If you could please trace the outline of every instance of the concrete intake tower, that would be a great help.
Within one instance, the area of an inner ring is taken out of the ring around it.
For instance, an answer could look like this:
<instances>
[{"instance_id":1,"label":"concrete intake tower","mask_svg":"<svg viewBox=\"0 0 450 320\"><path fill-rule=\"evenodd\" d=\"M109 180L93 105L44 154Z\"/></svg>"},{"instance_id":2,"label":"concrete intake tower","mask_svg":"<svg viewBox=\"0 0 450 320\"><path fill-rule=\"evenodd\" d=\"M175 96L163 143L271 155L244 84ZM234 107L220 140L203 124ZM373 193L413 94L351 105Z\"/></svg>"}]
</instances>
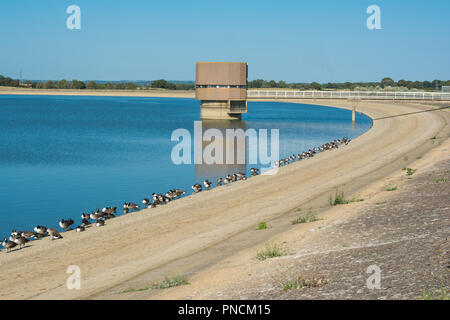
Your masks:
<instances>
[{"instance_id":1,"label":"concrete intake tower","mask_svg":"<svg viewBox=\"0 0 450 320\"><path fill-rule=\"evenodd\" d=\"M201 119L241 119L241 115L247 112L247 90L248 68L247 63L235 62L198 62L196 65L196 99L201 101Z\"/></svg>"}]
</instances>

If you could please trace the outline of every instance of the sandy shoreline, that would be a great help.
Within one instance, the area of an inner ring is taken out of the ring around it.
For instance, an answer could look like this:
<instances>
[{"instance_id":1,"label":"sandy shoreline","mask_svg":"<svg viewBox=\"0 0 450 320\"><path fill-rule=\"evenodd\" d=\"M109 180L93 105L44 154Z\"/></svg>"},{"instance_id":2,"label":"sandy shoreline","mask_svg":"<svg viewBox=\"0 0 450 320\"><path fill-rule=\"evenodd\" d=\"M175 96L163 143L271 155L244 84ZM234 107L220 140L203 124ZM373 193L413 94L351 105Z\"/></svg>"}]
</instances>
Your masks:
<instances>
[{"instance_id":1,"label":"sandy shoreline","mask_svg":"<svg viewBox=\"0 0 450 320\"><path fill-rule=\"evenodd\" d=\"M93 228L83 233L67 232L63 240L53 241L46 239L33 242L28 248L7 254L3 250L0 254L0 266L9 270L0 274L0 299L25 299L132 298L136 296L119 296L116 289L140 277L156 280L175 273L185 273L190 267L185 263L191 257L205 253L201 259L205 267L221 262L224 256L214 256L214 251L220 251L220 245L226 243L229 257L266 240L263 235L247 236L260 221L269 221L289 215L306 203L323 200L339 186L350 193L377 181L399 169L404 154L412 154L418 150L423 154L436 147L429 144L430 138L441 134L448 139L449 110L443 110L402 115L413 112L431 110L430 106L384 102L361 102L357 110L375 119L373 127L346 147L321 154L309 161L297 163L281 169L276 176L261 176L184 198L157 209L148 209L108 221L104 228ZM79 265L82 273L82 290L68 290L65 285L68 275L66 271L69 265ZM346 101L305 101L301 103L313 103L344 108L350 107ZM272 228L271 236L284 231L286 227ZM234 241L245 234L246 241Z\"/></svg>"},{"instance_id":2,"label":"sandy shoreline","mask_svg":"<svg viewBox=\"0 0 450 320\"><path fill-rule=\"evenodd\" d=\"M74 96L100 96L123 97L162 97L185 98L195 98L195 91L191 90L167 90L161 89L139 90L94 90L84 89L80 90L72 89L44 89L22 88L4 87L0 86L0 95L51 95Z\"/></svg>"},{"instance_id":3,"label":"sandy shoreline","mask_svg":"<svg viewBox=\"0 0 450 320\"><path fill-rule=\"evenodd\" d=\"M450 240L448 236L450 225L450 190L448 186L450 179L450 139L443 143L438 139L440 145L432 150L424 157L419 156L410 165L418 171L411 177L405 176L405 171L400 170L359 190L357 199L365 199L345 205L323 208L319 205L312 208L302 207L303 213L297 212L293 216L268 222L271 228L280 229L289 224L282 232L272 233L268 242L277 244L286 251L284 256L263 261L256 260L256 252L264 248L264 244L256 244L189 276L189 285L163 290L147 291L146 296L152 299L247 299L251 300L292 299L296 300L313 299L423 299L424 289L440 297L442 288L450 295L450 276L448 272L450 253ZM327 280L327 285L311 288L285 289L284 284L300 276L307 280L319 277ZM377 265L382 273L380 290L370 290L366 285L367 267ZM310 210L320 219L318 221L290 226L290 221ZM144 294L129 292L120 294L112 294L105 296L112 299L145 298ZM144 281L128 283L116 289L142 288ZM270 229L260 231L252 229L252 233L271 233Z\"/></svg>"}]
</instances>

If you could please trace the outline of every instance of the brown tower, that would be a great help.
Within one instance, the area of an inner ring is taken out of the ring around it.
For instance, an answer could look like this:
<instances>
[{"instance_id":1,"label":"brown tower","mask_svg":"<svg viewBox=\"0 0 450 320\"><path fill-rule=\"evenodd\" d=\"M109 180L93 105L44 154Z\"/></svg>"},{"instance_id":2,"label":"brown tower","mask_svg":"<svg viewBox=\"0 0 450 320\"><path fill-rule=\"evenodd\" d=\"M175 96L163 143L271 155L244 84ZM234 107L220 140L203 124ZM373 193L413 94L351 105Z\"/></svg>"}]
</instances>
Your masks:
<instances>
[{"instance_id":1,"label":"brown tower","mask_svg":"<svg viewBox=\"0 0 450 320\"><path fill-rule=\"evenodd\" d=\"M198 62L196 65L196 99L201 101L201 119L240 119L242 113L247 113L247 86L248 68L247 63L225 62Z\"/></svg>"}]
</instances>

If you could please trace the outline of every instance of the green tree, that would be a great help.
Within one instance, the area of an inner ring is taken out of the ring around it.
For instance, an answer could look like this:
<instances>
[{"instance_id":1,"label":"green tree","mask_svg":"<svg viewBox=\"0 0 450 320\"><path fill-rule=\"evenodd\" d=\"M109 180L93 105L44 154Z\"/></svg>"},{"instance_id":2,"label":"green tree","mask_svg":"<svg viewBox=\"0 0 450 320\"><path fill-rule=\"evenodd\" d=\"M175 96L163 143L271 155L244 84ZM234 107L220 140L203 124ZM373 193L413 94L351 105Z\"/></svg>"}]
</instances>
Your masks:
<instances>
[{"instance_id":1,"label":"green tree","mask_svg":"<svg viewBox=\"0 0 450 320\"><path fill-rule=\"evenodd\" d=\"M267 84L269 88L275 88L277 87L277 83L273 80L270 80Z\"/></svg>"},{"instance_id":2,"label":"green tree","mask_svg":"<svg viewBox=\"0 0 450 320\"><path fill-rule=\"evenodd\" d=\"M94 81L92 80L88 82L86 86L87 89L97 89L97 83Z\"/></svg>"},{"instance_id":3,"label":"green tree","mask_svg":"<svg viewBox=\"0 0 450 320\"><path fill-rule=\"evenodd\" d=\"M55 89L56 87L55 82L50 80L49 80L45 82L44 87L46 89Z\"/></svg>"},{"instance_id":4,"label":"green tree","mask_svg":"<svg viewBox=\"0 0 450 320\"><path fill-rule=\"evenodd\" d=\"M397 82L397 86L401 87L405 87L407 86L407 82L406 81L402 79L403 80L400 80Z\"/></svg>"},{"instance_id":5,"label":"green tree","mask_svg":"<svg viewBox=\"0 0 450 320\"><path fill-rule=\"evenodd\" d=\"M86 87L84 83L84 82L77 80L73 79L75 80L72 80L71 84L71 88L74 89L85 89Z\"/></svg>"},{"instance_id":6,"label":"green tree","mask_svg":"<svg viewBox=\"0 0 450 320\"><path fill-rule=\"evenodd\" d=\"M352 83L348 82L346 82L343 84L343 88L348 89L350 90L352 87Z\"/></svg>"},{"instance_id":7,"label":"green tree","mask_svg":"<svg viewBox=\"0 0 450 320\"><path fill-rule=\"evenodd\" d=\"M61 89L66 89L70 88L70 84L66 81L68 80L63 79L61 80L60 80L55 83L56 87L56 88Z\"/></svg>"},{"instance_id":8,"label":"green tree","mask_svg":"<svg viewBox=\"0 0 450 320\"><path fill-rule=\"evenodd\" d=\"M380 83L381 87L384 88L390 86L395 86L395 83L391 78L387 77L388 78L383 78Z\"/></svg>"},{"instance_id":9,"label":"green tree","mask_svg":"<svg viewBox=\"0 0 450 320\"><path fill-rule=\"evenodd\" d=\"M281 80L277 83L277 87L280 88L286 88L287 86L286 82Z\"/></svg>"},{"instance_id":10,"label":"green tree","mask_svg":"<svg viewBox=\"0 0 450 320\"><path fill-rule=\"evenodd\" d=\"M312 82L310 86L313 90L321 90L321 86L320 84L316 82Z\"/></svg>"},{"instance_id":11,"label":"green tree","mask_svg":"<svg viewBox=\"0 0 450 320\"><path fill-rule=\"evenodd\" d=\"M423 88L428 89L432 88L432 83L428 81L424 81L423 84Z\"/></svg>"},{"instance_id":12,"label":"green tree","mask_svg":"<svg viewBox=\"0 0 450 320\"><path fill-rule=\"evenodd\" d=\"M173 90L176 89L176 86L172 83L169 82L164 79L161 79L153 81L151 87L154 88L160 88Z\"/></svg>"},{"instance_id":13,"label":"green tree","mask_svg":"<svg viewBox=\"0 0 450 320\"><path fill-rule=\"evenodd\" d=\"M265 81L262 79L257 79L255 80L254 80L248 83L248 86L251 88L263 88L264 86Z\"/></svg>"},{"instance_id":14,"label":"green tree","mask_svg":"<svg viewBox=\"0 0 450 320\"><path fill-rule=\"evenodd\" d=\"M111 82L107 82L105 85L105 88L109 90L114 89L115 89L115 85Z\"/></svg>"},{"instance_id":15,"label":"green tree","mask_svg":"<svg viewBox=\"0 0 450 320\"><path fill-rule=\"evenodd\" d=\"M136 90L136 86L135 84L131 82L128 82L124 84L124 88L127 90Z\"/></svg>"},{"instance_id":16,"label":"green tree","mask_svg":"<svg viewBox=\"0 0 450 320\"><path fill-rule=\"evenodd\" d=\"M438 90L440 90L442 85L441 84L441 80L433 80L432 83L432 88Z\"/></svg>"}]
</instances>

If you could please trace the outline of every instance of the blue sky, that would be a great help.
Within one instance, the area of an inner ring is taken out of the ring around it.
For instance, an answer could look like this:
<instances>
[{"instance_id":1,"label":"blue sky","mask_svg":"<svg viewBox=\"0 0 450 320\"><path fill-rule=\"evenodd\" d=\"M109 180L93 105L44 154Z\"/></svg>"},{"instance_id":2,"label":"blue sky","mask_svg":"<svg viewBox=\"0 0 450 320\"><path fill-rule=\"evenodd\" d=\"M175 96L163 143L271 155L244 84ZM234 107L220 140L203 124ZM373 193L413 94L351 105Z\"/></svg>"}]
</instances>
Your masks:
<instances>
[{"instance_id":1,"label":"blue sky","mask_svg":"<svg viewBox=\"0 0 450 320\"><path fill-rule=\"evenodd\" d=\"M122 1L96 0L20 0L22 1L0 1L0 74L17 78L21 69L25 79L136 80L149 80L162 78L174 80L194 80L196 61L246 61L249 65L249 79L284 80L290 82L313 82L378 81L387 75L394 79L419 80L450 79L450 0L419 1L415 0L364 1L360 0L284 1L249 0L169 1L136 0ZM66 8L74 3L81 8L81 30L66 29ZM377 4L381 9L381 30L367 30L367 6Z\"/></svg>"}]
</instances>

